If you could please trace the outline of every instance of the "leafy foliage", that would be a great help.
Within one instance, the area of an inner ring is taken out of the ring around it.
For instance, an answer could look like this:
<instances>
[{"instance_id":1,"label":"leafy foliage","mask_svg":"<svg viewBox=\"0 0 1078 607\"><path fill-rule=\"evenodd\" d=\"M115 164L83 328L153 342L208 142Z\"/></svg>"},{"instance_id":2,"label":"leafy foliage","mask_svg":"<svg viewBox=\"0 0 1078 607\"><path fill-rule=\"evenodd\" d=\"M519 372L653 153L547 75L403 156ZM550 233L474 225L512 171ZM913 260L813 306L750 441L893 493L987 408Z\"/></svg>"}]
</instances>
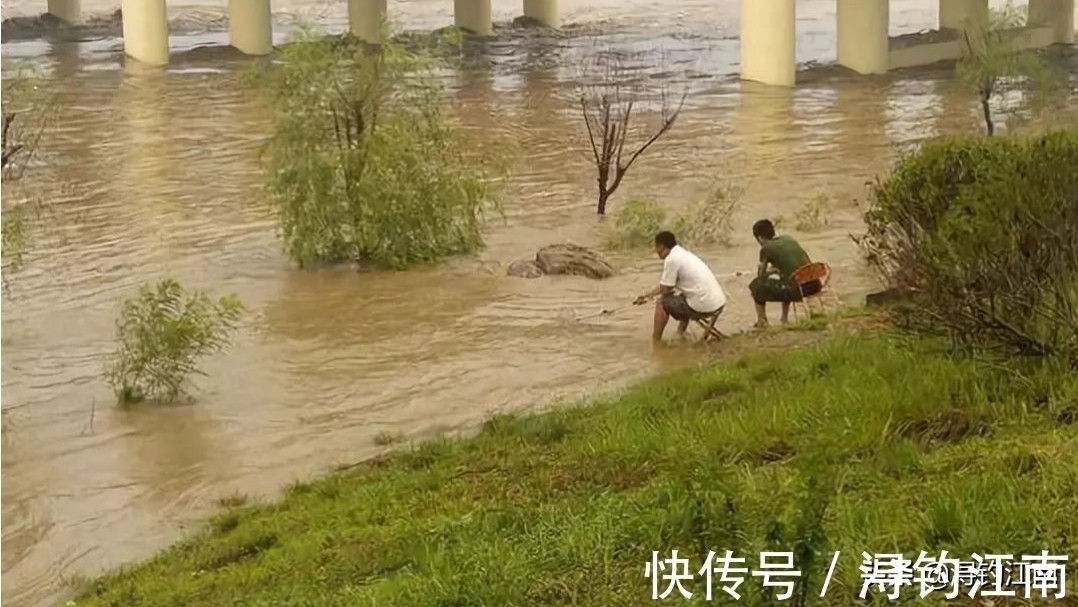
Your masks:
<instances>
[{"instance_id":1,"label":"leafy foliage","mask_svg":"<svg viewBox=\"0 0 1078 607\"><path fill-rule=\"evenodd\" d=\"M903 326L926 332L944 332L964 346L1038 355L1062 354L1078 365L1078 171L1078 131L1068 130L1037 137L959 138L938 140L902 160L888 179L874 186L872 207L865 216L868 232L859 241L870 262L893 287L919 294L911 305L898 309Z\"/></svg>"},{"instance_id":2,"label":"leafy foliage","mask_svg":"<svg viewBox=\"0 0 1078 607\"><path fill-rule=\"evenodd\" d=\"M427 52L410 50L396 41L373 48L351 37L337 38L306 32L279 52L279 61L260 76L277 115L276 131L266 157L268 188L277 207L286 251L300 266L344 262L397 268L476 250L483 245L481 230L486 210L497 209L496 186L505 173L507 155L495 141L476 147L443 111L442 89L433 70L439 65Z\"/></svg>"},{"instance_id":3,"label":"leafy foliage","mask_svg":"<svg viewBox=\"0 0 1078 607\"><path fill-rule=\"evenodd\" d=\"M740 204L741 189L721 183L714 187L706 198L692 203L678 213L672 215L659 203L646 199L631 199L616 215L614 227L606 233L606 245L613 249L626 249L650 246L656 233L663 230L671 230L681 242L689 246L730 245L733 232L733 215Z\"/></svg>"},{"instance_id":4,"label":"leafy foliage","mask_svg":"<svg viewBox=\"0 0 1078 607\"><path fill-rule=\"evenodd\" d=\"M966 56L958 63L957 70L960 80L977 93L987 134L991 137L995 132L996 126L993 114L993 103L1003 103L1006 109L1008 96L1012 91L1032 90L1048 97L1059 88L1060 76L1038 55L1029 51L1016 51L1014 45L1015 31L1025 25L1026 19L1024 12L1009 1L1002 9L992 11L987 23L971 27L965 31Z\"/></svg>"},{"instance_id":5,"label":"leafy foliage","mask_svg":"<svg viewBox=\"0 0 1078 607\"><path fill-rule=\"evenodd\" d=\"M26 251L41 211L41 205L25 193L20 183L28 164L38 151L40 139L51 122L56 107L51 96L36 79L21 74L2 80L3 107L0 140L0 173L4 185L3 204L0 214L0 230L2 234L2 263L4 287L8 287L11 274L21 269L24 264Z\"/></svg>"},{"instance_id":6,"label":"leafy foliage","mask_svg":"<svg viewBox=\"0 0 1078 607\"><path fill-rule=\"evenodd\" d=\"M106 369L106 378L121 402L128 403L148 399L161 402L172 402L181 395L185 383L193 374L201 374L198 364L204 356L221 351L229 345L230 337L243 311L243 306L235 296L225 296L214 302L206 293L196 291L189 294L176 280L166 279L153 286L143 284L136 297L126 300L117 326L118 349Z\"/></svg>"},{"instance_id":7,"label":"leafy foliage","mask_svg":"<svg viewBox=\"0 0 1078 607\"><path fill-rule=\"evenodd\" d=\"M813 232L821 230L829 224L830 220L828 214L828 209L830 201L829 197L825 194L821 194L797 211L795 226L797 230L804 232Z\"/></svg>"},{"instance_id":8,"label":"leafy foliage","mask_svg":"<svg viewBox=\"0 0 1078 607\"><path fill-rule=\"evenodd\" d=\"M662 205L651 199L634 198L625 203L622 208L616 215L613 229L607 232L607 247L614 249L624 249L645 247L651 244L656 234L664 229L667 219L667 211Z\"/></svg>"},{"instance_id":9,"label":"leafy foliage","mask_svg":"<svg viewBox=\"0 0 1078 607\"><path fill-rule=\"evenodd\" d=\"M714 245L731 246L734 230L733 217L740 205L743 191L740 187L722 183L718 183L712 188L707 197L692 203L678 215L674 223L677 237L690 245L697 246Z\"/></svg>"}]
</instances>

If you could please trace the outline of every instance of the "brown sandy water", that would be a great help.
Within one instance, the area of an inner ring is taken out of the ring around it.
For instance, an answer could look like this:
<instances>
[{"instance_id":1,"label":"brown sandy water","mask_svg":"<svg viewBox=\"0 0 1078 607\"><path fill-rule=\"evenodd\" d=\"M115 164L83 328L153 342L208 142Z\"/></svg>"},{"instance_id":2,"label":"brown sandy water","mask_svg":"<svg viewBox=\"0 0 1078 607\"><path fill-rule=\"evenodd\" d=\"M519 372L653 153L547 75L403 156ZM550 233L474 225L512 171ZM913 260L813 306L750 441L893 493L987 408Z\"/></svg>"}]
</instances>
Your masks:
<instances>
[{"instance_id":1,"label":"brown sandy water","mask_svg":"<svg viewBox=\"0 0 1078 607\"><path fill-rule=\"evenodd\" d=\"M167 71L125 68L115 37L69 42L61 36L5 43L4 58L45 69L60 95L62 111L27 182L49 202L47 228L3 302L3 602L13 605L47 604L58 599L66 581L145 556L182 536L228 495L272 496L283 485L380 452L373 439L382 432L416 438L468 430L495 412L534 409L620 386L642 376L700 360L694 351L652 358L648 341L649 311L626 305L656 280L660 263L644 251L613 256L620 275L605 282L563 277L529 281L505 277L504 266L554 241L598 245L602 226L593 213L593 179L573 102L577 66L602 45L652 53L639 70L692 94L675 130L634 168L611 208L633 196L651 196L675 206L705 195L714 178L746 187L735 247L701 251L732 295L725 330L746 329L753 319L746 287L757 251L746 232L756 217L794 214L821 192L830 196L829 226L799 235L813 256L832 263L839 292L854 301L873 286L848 235L857 231L865 181L886 170L896 151L932 134L977 130L976 108L952 83L949 69L929 69L870 79L815 69L792 91L737 83L737 0L564 0L567 34L554 40L506 34L478 51L469 68L451 77L451 99L463 122L478 133L504 134L517 140L523 157L506 190L506 217L490 223L487 250L473 257L406 272L298 271L283 257L260 185L259 150L271 128L268 110L241 79L253 61L217 48L226 43L223 6L174 1L174 49L212 48L177 56ZM100 374L121 300L142 283L170 275L193 287L237 293L252 311L231 350L206 362L193 406L116 408ZM799 61L828 63L834 56L834 2L809 0L801 3ZM288 0L275 3L282 40L298 14L314 18L331 30L343 28L345 7ZM451 24L452 2L391 2L390 12L411 29ZM893 34L934 27L935 0L895 0ZM41 11L44 1L4 0L4 17ZM518 2L495 1L496 19L516 17ZM116 3L84 0L87 13L109 13ZM1073 123L1073 110L1054 119Z\"/></svg>"}]
</instances>

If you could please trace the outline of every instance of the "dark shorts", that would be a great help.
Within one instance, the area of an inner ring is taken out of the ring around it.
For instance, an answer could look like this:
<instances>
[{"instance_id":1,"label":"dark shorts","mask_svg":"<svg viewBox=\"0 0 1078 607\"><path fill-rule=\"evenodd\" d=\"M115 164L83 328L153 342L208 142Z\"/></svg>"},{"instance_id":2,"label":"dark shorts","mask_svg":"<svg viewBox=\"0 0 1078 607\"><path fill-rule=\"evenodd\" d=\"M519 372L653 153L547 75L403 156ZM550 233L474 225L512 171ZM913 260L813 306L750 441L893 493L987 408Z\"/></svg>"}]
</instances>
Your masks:
<instances>
[{"instance_id":1,"label":"dark shorts","mask_svg":"<svg viewBox=\"0 0 1078 607\"><path fill-rule=\"evenodd\" d=\"M687 302L684 294L671 294L663 296L662 303L663 309L674 319L680 321L693 320L710 316L715 312L703 313L699 312L693 309ZM718 309L721 313L722 308Z\"/></svg>"},{"instance_id":2,"label":"dark shorts","mask_svg":"<svg viewBox=\"0 0 1078 607\"><path fill-rule=\"evenodd\" d=\"M792 303L802 301L802 292L806 296L811 296L819 293L822 288L820 281L813 281L805 284L799 289L797 284L793 280L767 277L757 277L751 281L749 288L755 302L760 305L770 302Z\"/></svg>"}]
</instances>

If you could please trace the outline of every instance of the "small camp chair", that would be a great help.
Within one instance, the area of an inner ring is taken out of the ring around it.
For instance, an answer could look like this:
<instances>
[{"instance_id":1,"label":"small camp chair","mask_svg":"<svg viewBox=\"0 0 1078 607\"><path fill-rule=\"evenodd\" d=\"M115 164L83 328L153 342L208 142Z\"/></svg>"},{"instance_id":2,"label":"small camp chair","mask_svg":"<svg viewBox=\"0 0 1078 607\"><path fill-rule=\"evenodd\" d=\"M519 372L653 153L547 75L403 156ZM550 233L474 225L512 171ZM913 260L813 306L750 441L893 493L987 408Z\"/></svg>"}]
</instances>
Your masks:
<instances>
[{"instance_id":1,"label":"small camp chair","mask_svg":"<svg viewBox=\"0 0 1078 607\"><path fill-rule=\"evenodd\" d=\"M838 306L842 304L837 294L829 287L831 272L829 265L823 262L811 262L796 270L792 277L800 289L805 285L816 280L820 280L821 288L816 294L805 296L802 291L801 301L792 303L795 318L799 318L798 310L802 305L807 309L807 316L812 317L814 304L819 304L821 313L825 311L827 303L832 303Z\"/></svg>"},{"instance_id":2,"label":"small camp chair","mask_svg":"<svg viewBox=\"0 0 1078 607\"><path fill-rule=\"evenodd\" d=\"M711 339L719 342L727 337L716 327L717 321L724 311L725 306L717 311L710 314L697 316L693 318L694 322L703 329L703 334L697 343L704 343Z\"/></svg>"}]
</instances>

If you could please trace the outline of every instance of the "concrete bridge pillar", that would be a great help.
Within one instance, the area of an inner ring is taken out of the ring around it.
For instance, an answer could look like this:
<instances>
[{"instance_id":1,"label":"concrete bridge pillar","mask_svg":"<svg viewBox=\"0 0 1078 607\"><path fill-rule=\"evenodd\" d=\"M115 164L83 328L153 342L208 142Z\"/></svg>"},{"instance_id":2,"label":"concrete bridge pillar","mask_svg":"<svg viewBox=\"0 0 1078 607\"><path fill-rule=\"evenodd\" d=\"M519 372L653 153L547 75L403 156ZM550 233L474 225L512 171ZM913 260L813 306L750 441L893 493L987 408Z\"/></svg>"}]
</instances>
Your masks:
<instances>
[{"instance_id":1,"label":"concrete bridge pillar","mask_svg":"<svg viewBox=\"0 0 1078 607\"><path fill-rule=\"evenodd\" d=\"M862 74L885 74L890 68L889 26L889 0L838 0L837 22L837 55L839 64Z\"/></svg>"},{"instance_id":2,"label":"concrete bridge pillar","mask_svg":"<svg viewBox=\"0 0 1078 607\"><path fill-rule=\"evenodd\" d=\"M939 29L947 29L964 30L988 23L989 11L989 0L939 0Z\"/></svg>"},{"instance_id":3,"label":"concrete bridge pillar","mask_svg":"<svg viewBox=\"0 0 1078 607\"><path fill-rule=\"evenodd\" d=\"M78 23L81 13L80 0L48 0L47 7L47 12L67 23Z\"/></svg>"},{"instance_id":4,"label":"concrete bridge pillar","mask_svg":"<svg viewBox=\"0 0 1078 607\"><path fill-rule=\"evenodd\" d=\"M387 0L348 0L348 8L350 31L353 35L369 43L381 43L382 29L387 17Z\"/></svg>"},{"instance_id":5,"label":"concrete bridge pillar","mask_svg":"<svg viewBox=\"0 0 1078 607\"><path fill-rule=\"evenodd\" d=\"M124 48L126 54L136 60L151 65L166 65L169 60L168 26L166 0L122 0Z\"/></svg>"},{"instance_id":6,"label":"concrete bridge pillar","mask_svg":"<svg viewBox=\"0 0 1078 607\"><path fill-rule=\"evenodd\" d=\"M273 49L271 0L229 0L229 14L230 36L231 45L244 53L251 55L269 55Z\"/></svg>"},{"instance_id":7,"label":"concrete bridge pillar","mask_svg":"<svg viewBox=\"0 0 1078 607\"><path fill-rule=\"evenodd\" d=\"M491 0L454 0L454 7L455 25L459 28L479 36L489 36L493 35L491 4Z\"/></svg>"},{"instance_id":8,"label":"concrete bridge pillar","mask_svg":"<svg viewBox=\"0 0 1078 607\"><path fill-rule=\"evenodd\" d=\"M743 79L774 85L793 86L796 80L796 57L795 0L741 0L741 75Z\"/></svg>"},{"instance_id":9,"label":"concrete bridge pillar","mask_svg":"<svg viewBox=\"0 0 1078 607\"><path fill-rule=\"evenodd\" d=\"M524 15L548 27L556 28L560 26L560 21L558 11L557 0L524 0L523 5Z\"/></svg>"},{"instance_id":10,"label":"concrete bridge pillar","mask_svg":"<svg viewBox=\"0 0 1078 607\"><path fill-rule=\"evenodd\" d=\"M1074 25L1075 13L1075 0L1029 0L1029 25L1044 25L1051 26L1054 31L1053 42L1059 44L1073 44L1075 37Z\"/></svg>"}]
</instances>

